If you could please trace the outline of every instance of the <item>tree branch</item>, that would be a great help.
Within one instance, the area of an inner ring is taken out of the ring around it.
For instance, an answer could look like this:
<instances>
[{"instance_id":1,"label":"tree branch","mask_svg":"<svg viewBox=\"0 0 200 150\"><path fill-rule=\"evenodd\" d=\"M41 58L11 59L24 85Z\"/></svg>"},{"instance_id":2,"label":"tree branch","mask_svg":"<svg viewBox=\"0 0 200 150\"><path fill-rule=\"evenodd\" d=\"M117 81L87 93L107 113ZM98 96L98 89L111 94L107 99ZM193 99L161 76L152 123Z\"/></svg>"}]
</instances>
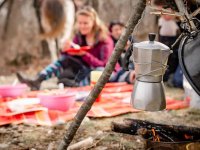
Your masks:
<instances>
[{"instance_id":1,"label":"tree branch","mask_svg":"<svg viewBox=\"0 0 200 150\"><path fill-rule=\"evenodd\" d=\"M190 21L190 16L187 10L187 7L186 9L182 0L175 0L176 4L178 8L179 12L185 14L185 18L188 19L189 19L188 22L191 28L191 31L197 30L196 29L194 22L191 20Z\"/></svg>"},{"instance_id":2,"label":"tree branch","mask_svg":"<svg viewBox=\"0 0 200 150\"><path fill-rule=\"evenodd\" d=\"M109 79L111 74L112 73L119 58L125 46L128 39L128 38L133 31L139 20L140 19L145 8L145 4L146 0L140 0L135 7L134 7L128 22L127 23L125 31L122 34L119 40L116 45L115 49L113 50L114 52L108 62L103 72L103 73L97 83L94 87L85 101L80 108L75 117L73 122L71 123L58 148L58 150L64 150L68 147L76 133L82 121L86 115L87 113L91 108L95 100L98 96Z\"/></svg>"},{"instance_id":3,"label":"tree branch","mask_svg":"<svg viewBox=\"0 0 200 150\"><path fill-rule=\"evenodd\" d=\"M0 10L2 8L7 1L8 0L4 0L0 5Z\"/></svg>"},{"instance_id":4,"label":"tree branch","mask_svg":"<svg viewBox=\"0 0 200 150\"><path fill-rule=\"evenodd\" d=\"M196 15L200 13L200 8L196 9L191 15L191 17L195 17Z\"/></svg>"},{"instance_id":5,"label":"tree branch","mask_svg":"<svg viewBox=\"0 0 200 150\"><path fill-rule=\"evenodd\" d=\"M150 14L159 15L169 15L179 17L182 21L184 16L184 15L178 12L177 12L170 10L158 7L152 6L149 7L153 10L154 10L154 12L150 12Z\"/></svg>"}]
</instances>

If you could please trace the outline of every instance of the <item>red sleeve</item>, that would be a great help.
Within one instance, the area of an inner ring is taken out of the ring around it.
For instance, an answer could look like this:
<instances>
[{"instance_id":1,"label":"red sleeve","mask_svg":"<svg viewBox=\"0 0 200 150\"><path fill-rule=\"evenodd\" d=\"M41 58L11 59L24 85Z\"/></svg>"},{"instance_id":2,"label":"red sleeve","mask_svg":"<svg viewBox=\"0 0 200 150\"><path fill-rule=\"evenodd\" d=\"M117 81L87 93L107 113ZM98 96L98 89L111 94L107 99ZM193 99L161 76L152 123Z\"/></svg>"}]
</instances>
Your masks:
<instances>
[{"instance_id":1,"label":"red sleeve","mask_svg":"<svg viewBox=\"0 0 200 150\"><path fill-rule=\"evenodd\" d=\"M83 57L83 60L88 64L93 67L105 67L106 64L108 60L111 55L114 48L113 42L109 39L105 42L103 42L99 43L99 45L95 47L93 47L92 51L96 51L94 53L90 52L92 53L87 52ZM101 57L99 57L95 56L95 54L96 54Z\"/></svg>"},{"instance_id":2,"label":"red sleeve","mask_svg":"<svg viewBox=\"0 0 200 150\"><path fill-rule=\"evenodd\" d=\"M73 39L73 42L76 44L80 45L81 44L79 40L77 39L79 38L77 34Z\"/></svg>"}]
</instances>

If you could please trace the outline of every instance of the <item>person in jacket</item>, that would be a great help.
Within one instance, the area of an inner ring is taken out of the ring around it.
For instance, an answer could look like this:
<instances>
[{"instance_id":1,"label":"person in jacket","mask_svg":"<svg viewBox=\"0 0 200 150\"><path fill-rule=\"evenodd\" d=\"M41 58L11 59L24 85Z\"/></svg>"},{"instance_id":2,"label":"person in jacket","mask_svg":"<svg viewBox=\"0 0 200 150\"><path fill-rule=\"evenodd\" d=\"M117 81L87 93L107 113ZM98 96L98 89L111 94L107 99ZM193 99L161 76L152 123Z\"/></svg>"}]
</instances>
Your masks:
<instances>
[{"instance_id":1,"label":"person in jacket","mask_svg":"<svg viewBox=\"0 0 200 150\"><path fill-rule=\"evenodd\" d=\"M91 70L95 70L97 68L104 68L108 60L112 53L114 46L111 37L110 37L106 27L99 17L96 11L92 7L86 6L79 10L76 14L75 35L72 41L66 41L63 51L59 59L42 70L35 79L28 79L24 77L19 73L16 74L20 82L25 83L33 90L39 90L41 85L42 81L46 80L54 76L58 77L59 81L63 83L66 86L76 86L85 85L89 84L87 80ZM67 50L73 47L76 48L82 47L84 46L90 46L89 50L85 51L79 51L74 53L72 52L67 52ZM118 63L115 68L116 72L119 68Z\"/></svg>"}]
</instances>

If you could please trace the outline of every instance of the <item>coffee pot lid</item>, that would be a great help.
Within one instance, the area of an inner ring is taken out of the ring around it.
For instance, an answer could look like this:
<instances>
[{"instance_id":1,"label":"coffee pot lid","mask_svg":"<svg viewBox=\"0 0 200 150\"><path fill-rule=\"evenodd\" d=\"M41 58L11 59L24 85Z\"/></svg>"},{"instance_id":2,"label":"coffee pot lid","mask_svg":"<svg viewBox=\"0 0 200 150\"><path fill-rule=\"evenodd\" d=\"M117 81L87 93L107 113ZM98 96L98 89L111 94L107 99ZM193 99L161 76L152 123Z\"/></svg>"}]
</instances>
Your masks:
<instances>
[{"instance_id":1,"label":"coffee pot lid","mask_svg":"<svg viewBox=\"0 0 200 150\"><path fill-rule=\"evenodd\" d=\"M156 34L154 33L149 33L149 41L145 41L138 43L134 43L134 44L133 46L139 49L144 49L155 50L159 50L157 49L162 50L169 50L170 48L164 44L163 44L159 42L155 41Z\"/></svg>"}]
</instances>

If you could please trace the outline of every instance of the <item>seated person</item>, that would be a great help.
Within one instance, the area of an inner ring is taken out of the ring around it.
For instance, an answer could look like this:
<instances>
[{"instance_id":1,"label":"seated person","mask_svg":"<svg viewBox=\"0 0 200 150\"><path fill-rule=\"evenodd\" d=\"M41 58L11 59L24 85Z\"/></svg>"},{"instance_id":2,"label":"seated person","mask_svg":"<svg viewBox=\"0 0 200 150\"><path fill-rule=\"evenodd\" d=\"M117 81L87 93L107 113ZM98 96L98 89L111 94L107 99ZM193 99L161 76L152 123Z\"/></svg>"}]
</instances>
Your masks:
<instances>
[{"instance_id":1,"label":"seated person","mask_svg":"<svg viewBox=\"0 0 200 150\"><path fill-rule=\"evenodd\" d=\"M134 36L130 36L126 46L119 59L118 62L122 68L117 72L112 74L110 81L113 82L122 82L133 83L133 82L135 78L135 72L133 71L125 71L123 68L125 64L125 60L124 59L126 52L127 48L133 45L130 43L134 43L135 41L133 37ZM113 21L109 24L109 28L110 34L112 38L114 44L115 46L120 37L122 33L125 26L122 22L118 21ZM133 63L130 63L130 69L134 70L134 66Z\"/></svg>"},{"instance_id":2,"label":"seated person","mask_svg":"<svg viewBox=\"0 0 200 150\"><path fill-rule=\"evenodd\" d=\"M118 21L112 21L109 25L109 30L115 46L115 44L116 44L120 37L125 26L122 22Z\"/></svg>"},{"instance_id":3,"label":"seated person","mask_svg":"<svg viewBox=\"0 0 200 150\"><path fill-rule=\"evenodd\" d=\"M124 24L122 22L118 21L113 21L109 24L109 28L108 26L110 33L111 37L113 41L114 45L115 46L121 35L124 28ZM121 56L118 61L118 62L120 65L121 66L122 66L123 60L123 58L125 54L125 50L124 50L121 55Z\"/></svg>"},{"instance_id":4,"label":"seated person","mask_svg":"<svg viewBox=\"0 0 200 150\"><path fill-rule=\"evenodd\" d=\"M94 9L88 6L79 10L76 15L76 33L74 37L73 42L67 41L66 42L64 50L65 50L76 44L80 46L89 46L92 48L87 51L81 51L78 53L69 53L63 52L58 60L51 64L41 71L35 79L28 79L24 78L21 74L17 73L18 78L22 83L26 83L32 90L39 90L40 88L41 82L50 78L54 75L61 80L58 82L63 82L65 86L72 86L87 85L88 83L84 83L88 77L91 70L100 67L105 67L106 64L113 51L113 44L112 40L108 34L106 27L99 18L98 15ZM116 65L115 71L119 70L119 65ZM62 76L63 70L65 70L64 78L60 78Z\"/></svg>"},{"instance_id":5,"label":"seated person","mask_svg":"<svg viewBox=\"0 0 200 150\"><path fill-rule=\"evenodd\" d=\"M171 47L176 40L178 36L179 32L180 31L175 19L174 16L164 15L163 15L159 18L158 22L159 30L159 41L164 44L171 48ZM175 47L171 50L173 50L173 53L169 55L167 64L168 66L168 67L164 75L163 80L165 82L169 82L167 83L172 84L170 83L177 68L179 64L178 55L178 47Z\"/></svg>"},{"instance_id":6,"label":"seated person","mask_svg":"<svg viewBox=\"0 0 200 150\"><path fill-rule=\"evenodd\" d=\"M115 72L111 75L110 82L126 82L130 84L133 84L135 79L135 74L134 65L132 60L133 60L131 56L132 54L133 44L135 41L133 37L134 36L130 36L127 42L127 44L125 48L124 56L122 57L121 58L121 63L122 61L121 68L116 72ZM130 57L129 60L125 60L128 58L126 58L130 53Z\"/></svg>"}]
</instances>

